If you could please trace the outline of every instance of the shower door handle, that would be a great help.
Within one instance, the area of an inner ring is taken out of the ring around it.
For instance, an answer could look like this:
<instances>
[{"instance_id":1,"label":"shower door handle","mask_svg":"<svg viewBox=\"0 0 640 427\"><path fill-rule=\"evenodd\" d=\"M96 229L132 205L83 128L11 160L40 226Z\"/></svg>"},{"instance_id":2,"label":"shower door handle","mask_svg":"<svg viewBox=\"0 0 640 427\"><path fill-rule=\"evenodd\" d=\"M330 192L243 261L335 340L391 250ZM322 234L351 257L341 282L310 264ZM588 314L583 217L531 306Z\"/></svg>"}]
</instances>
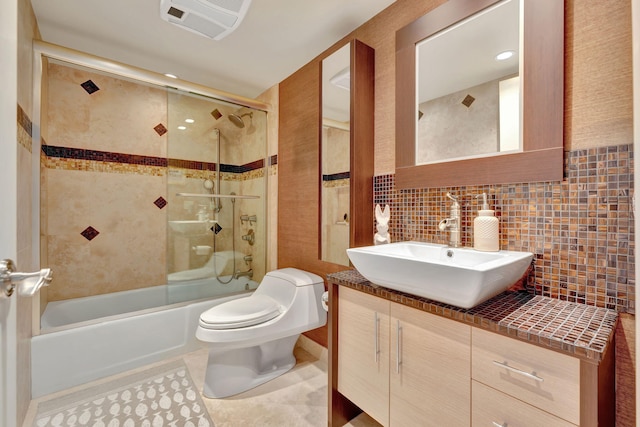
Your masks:
<instances>
[{"instance_id":1,"label":"shower door handle","mask_svg":"<svg viewBox=\"0 0 640 427\"><path fill-rule=\"evenodd\" d=\"M0 286L1 290L0 297L8 297L12 296L16 289L18 287L18 291L21 296L33 296L43 286L48 286L52 279L52 272L50 268L41 269L40 271L31 273L23 273L15 271L15 263L9 259L0 260ZM22 286L18 286L22 282Z\"/></svg>"}]
</instances>

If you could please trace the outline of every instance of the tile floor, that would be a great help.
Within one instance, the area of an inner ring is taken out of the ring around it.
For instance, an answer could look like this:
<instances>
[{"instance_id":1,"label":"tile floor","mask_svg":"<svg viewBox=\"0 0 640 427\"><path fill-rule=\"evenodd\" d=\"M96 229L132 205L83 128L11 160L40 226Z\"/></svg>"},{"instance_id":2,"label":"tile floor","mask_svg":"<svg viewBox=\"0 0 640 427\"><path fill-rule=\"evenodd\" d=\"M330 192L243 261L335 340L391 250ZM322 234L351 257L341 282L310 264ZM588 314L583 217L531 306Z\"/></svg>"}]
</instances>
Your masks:
<instances>
[{"instance_id":1,"label":"tile floor","mask_svg":"<svg viewBox=\"0 0 640 427\"><path fill-rule=\"evenodd\" d=\"M310 341L302 339L294 351L298 363L291 371L267 383L241 394L223 399L210 399L202 397L216 427L327 427L327 373L326 350ZM184 360L198 389L202 390L207 359L208 351L204 348L194 352L185 354L178 357L142 367L132 371L117 375L40 398L31 402L23 427L31 427L36 413L38 402L57 397L121 377L180 358ZM353 427L378 427L381 426L364 413L346 425Z\"/></svg>"}]
</instances>

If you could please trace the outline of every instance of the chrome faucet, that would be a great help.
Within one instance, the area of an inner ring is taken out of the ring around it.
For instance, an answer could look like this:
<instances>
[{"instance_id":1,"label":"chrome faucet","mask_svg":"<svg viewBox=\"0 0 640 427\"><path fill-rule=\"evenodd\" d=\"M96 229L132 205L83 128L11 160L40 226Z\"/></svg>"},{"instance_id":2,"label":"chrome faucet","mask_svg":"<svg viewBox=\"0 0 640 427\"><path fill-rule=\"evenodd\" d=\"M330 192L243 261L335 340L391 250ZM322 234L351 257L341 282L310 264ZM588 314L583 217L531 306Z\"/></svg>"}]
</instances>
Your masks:
<instances>
[{"instance_id":1,"label":"chrome faucet","mask_svg":"<svg viewBox=\"0 0 640 427\"><path fill-rule=\"evenodd\" d=\"M453 196L449 192L445 195L453 201L450 210L450 217L442 220L439 224L439 230L443 231L447 228L450 233L448 245L452 247L457 247L461 246L461 221L460 206L457 197Z\"/></svg>"},{"instance_id":2,"label":"chrome faucet","mask_svg":"<svg viewBox=\"0 0 640 427\"><path fill-rule=\"evenodd\" d=\"M251 278L249 279L253 278L253 271L254 270L250 269L246 271L243 271L237 270L234 275L234 279L238 279L239 277L243 277L245 276Z\"/></svg>"}]
</instances>

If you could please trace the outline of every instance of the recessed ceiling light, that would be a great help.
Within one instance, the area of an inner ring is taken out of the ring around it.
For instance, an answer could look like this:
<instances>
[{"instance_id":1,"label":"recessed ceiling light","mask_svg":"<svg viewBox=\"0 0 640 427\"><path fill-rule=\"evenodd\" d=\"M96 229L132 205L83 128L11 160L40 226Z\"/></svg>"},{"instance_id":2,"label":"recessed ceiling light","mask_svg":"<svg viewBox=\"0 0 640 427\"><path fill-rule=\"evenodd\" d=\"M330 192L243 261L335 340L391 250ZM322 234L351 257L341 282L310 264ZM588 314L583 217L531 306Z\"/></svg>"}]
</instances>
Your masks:
<instances>
[{"instance_id":1,"label":"recessed ceiling light","mask_svg":"<svg viewBox=\"0 0 640 427\"><path fill-rule=\"evenodd\" d=\"M186 130L186 126L178 126L177 128L180 130Z\"/></svg>"},{"instance_id":2,"label":"recessed ceiling light","mask_svg":"<svg viewBox=\"0 0 640 427\"><path fill-rule=\"evenodd\" d=\"M515 55L515 52L513 50L509 50L500 53L496 55L495 59L498 61L501 61L506 60L510 58Z\"/></svg>"},{"instance_id":3,"label":"recessed ceiling light","mask_svg":"<svg viewBox=\"0 0 640 427\"><path fill-rule=\"evenodd\" d=\"M189 123L194 123L194 119L188 118L184 120L186 121L184 122Z\"/></svg>"},{"instance_id":4,"label":"recessed ceiling light","mask_svg":"<svg viewBox=\"0 0 640 427\"><path fill-rule=\"evenodd\" d=\"M163 74L167 77L174 79L175 79L179 78L175 75L170 73L168 73Z\"/></svg>"}]
</instances>

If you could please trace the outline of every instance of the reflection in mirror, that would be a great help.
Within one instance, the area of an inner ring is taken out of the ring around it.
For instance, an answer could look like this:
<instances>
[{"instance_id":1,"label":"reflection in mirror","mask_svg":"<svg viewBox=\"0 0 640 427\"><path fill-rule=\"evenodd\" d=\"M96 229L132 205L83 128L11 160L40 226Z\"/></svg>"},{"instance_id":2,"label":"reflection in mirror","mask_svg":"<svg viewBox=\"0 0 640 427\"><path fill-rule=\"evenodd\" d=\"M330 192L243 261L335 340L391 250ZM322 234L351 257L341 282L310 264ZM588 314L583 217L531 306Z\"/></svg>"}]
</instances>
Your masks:
<instances>
[{"instance_id":1,"label":"reflection in mirror","mask_svg":"<svg viewBox=\"0 0 640 427\"><path fill-rule=\"evenodd\" d=\"M520 0L505 0L427 38L416 45L417 79L417 112L416 164L423 164L521 151L519 55L520 49Z\"/></svg>"},{"instance_id":2,"label":"reflection in mirror","mask_svg":"<svg viewBox=\"0 0 640 427\"><path fill-rule=\"evenodd\" d=\"M321 160L321 260L348 266L349 262L346 252L350 239L350 136L350 45L348 44L322 61L322 117Z\"/></svg>"}]
</instances>

